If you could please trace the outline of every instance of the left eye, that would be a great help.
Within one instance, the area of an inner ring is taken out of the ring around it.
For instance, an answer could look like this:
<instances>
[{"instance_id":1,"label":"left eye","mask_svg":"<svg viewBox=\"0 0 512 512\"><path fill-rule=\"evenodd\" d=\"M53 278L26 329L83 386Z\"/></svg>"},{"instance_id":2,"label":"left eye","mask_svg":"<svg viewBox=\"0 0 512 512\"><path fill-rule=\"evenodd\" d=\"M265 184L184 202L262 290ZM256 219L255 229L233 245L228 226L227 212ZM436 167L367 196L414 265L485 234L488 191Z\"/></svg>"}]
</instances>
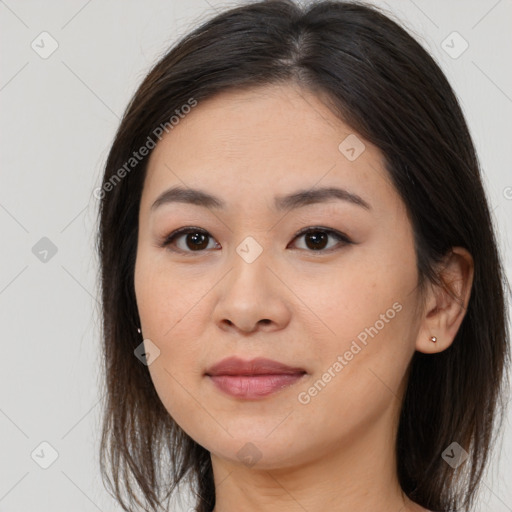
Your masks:
<instances>
[{"instance_id":1,"label":"left eye","mask_svg":"<svg viewBox=\"0 0 512 512\"><path fill-rule=\"evenodd\" d=\"M306 244L307 248L316 251L326 252L336 248L336 245L341 246L353 243L345 234L328 228L317 227L313 227L301 231L295 235L294 240L300 237L305 237ZM329 237L336 239L338 243L333 246L325 247Z\"/></svg>"},{"instance_id":2,"label":"left eye","mask_svg":"<svg viewBox=\"0 0 512 512\"><path fill-rule=\"evenodd\" d=\"M209 233L201 228L185 227L177 230L166 237L161 245L163 247L169 247L170 251L188 253L197 252L201 252L209 246L208 239L213 239ZM329 228L317 227L312 227L302 230L294 236L294 240L301 237L305 237L306 249L310 252L328 252L333 249L333 246L328 247L328 239L331 237L337 240L338 244L342 246L353 243L345 234ZM185 247L180 247L176 241L184 238L185 242ZM221 248L218 242L216 248ZM169 246L175 245L176 249ZM333 244L335 249L337 244Z\"/></svg>"}]
</instances>

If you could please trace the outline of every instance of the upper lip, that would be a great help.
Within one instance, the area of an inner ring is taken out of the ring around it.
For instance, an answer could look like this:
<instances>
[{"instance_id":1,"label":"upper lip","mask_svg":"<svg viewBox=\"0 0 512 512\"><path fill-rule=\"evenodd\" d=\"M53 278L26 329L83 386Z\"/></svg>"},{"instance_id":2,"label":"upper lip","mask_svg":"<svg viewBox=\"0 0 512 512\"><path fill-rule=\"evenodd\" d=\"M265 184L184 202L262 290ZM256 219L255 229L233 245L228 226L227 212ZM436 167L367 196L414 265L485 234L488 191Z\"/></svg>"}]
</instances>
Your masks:
<instances>
[{"instance_id":1,"label":"upper lip","mask_svg":"<svg viewBox=\"0 0 512 512\"><path fill-rule=\"evenodd\" d=\"M289 366L279 362L264 358L258 358L250 360L246 360L236 357L229 357L224 359L207 369L206 374L210 376L225 375L265 375L307 373L303 368Z\"/></svg>"}]
</instances>

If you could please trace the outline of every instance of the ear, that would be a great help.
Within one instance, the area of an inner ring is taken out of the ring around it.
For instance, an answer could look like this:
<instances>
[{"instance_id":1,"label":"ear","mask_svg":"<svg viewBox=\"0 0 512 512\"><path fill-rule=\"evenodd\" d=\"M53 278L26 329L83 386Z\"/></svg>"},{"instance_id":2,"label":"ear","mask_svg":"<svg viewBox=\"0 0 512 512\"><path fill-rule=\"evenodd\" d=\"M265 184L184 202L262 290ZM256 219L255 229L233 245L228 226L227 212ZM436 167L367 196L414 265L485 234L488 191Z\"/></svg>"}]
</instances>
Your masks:
<instances>
[{"instance_id":1,"label":"ear","mask_svg":"<svg viewBox=\"0 0 512 512\"><path fill-rule=\"evenodd\" d=\"M425 353L436 353L447 349L452 343L465 316L470 297L474 274L474 262L470 253L462 247L454 247L447 254L440 266L439 275L442 282L442 286L431 284L425 301L425 305L416 343L416 350ZM436 338L436 342L430 341L432 336Z\"/></svg>"}]
</instances>

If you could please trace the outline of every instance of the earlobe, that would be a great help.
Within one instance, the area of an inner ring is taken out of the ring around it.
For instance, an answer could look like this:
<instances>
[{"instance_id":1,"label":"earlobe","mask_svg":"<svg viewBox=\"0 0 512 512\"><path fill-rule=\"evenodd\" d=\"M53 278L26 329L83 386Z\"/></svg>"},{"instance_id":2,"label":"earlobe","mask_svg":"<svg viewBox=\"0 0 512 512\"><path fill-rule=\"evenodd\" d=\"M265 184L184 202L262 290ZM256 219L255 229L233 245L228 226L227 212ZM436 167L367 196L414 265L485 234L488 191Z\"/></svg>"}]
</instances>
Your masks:
<instances>
[{"instance_id":1,"label":"earlobe","mask_svg":"<svg viewBox=\"0 0 512 512\"><path fill-rule=\"evenodd\" d=\"M431 284L425 304L422 320L416 342L416 350L425 353L436 353L447 349L452 343L459 329L467 310L472 288L474 272L474 262L470 253L462 247L453 247L446 256L438 271L441 284Z\"/></svg>"}]
</instances>

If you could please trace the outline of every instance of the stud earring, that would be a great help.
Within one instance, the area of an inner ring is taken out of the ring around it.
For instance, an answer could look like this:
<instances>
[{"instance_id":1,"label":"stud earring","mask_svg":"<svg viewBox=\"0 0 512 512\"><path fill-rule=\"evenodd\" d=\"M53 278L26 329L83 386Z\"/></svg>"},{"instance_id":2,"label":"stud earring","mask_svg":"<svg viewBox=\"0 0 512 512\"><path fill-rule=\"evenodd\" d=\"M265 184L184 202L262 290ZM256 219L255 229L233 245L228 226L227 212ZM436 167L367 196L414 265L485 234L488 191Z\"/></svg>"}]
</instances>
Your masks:
<instances>
[{"instance_id":1,"label":"stud earring","mask_svg":"<svg viewBox=\"0 0 512 512\"><path fill-rule=\"evenodd\" d=\"M137 328L138 333L141 334L141 328L139 328L141 327Z\"/></svg>"},{"instance_id":2,"label":"stud earring","mask_svg":"<svg viewBox=\"0 0 512 512\"><path fill-rule=\"evenodd\" d=\"M437 338L435 336L431 336L430 338L430 342L431 340L434 344L435 343L437 342Z\"/></svg>"}]
</instances>

